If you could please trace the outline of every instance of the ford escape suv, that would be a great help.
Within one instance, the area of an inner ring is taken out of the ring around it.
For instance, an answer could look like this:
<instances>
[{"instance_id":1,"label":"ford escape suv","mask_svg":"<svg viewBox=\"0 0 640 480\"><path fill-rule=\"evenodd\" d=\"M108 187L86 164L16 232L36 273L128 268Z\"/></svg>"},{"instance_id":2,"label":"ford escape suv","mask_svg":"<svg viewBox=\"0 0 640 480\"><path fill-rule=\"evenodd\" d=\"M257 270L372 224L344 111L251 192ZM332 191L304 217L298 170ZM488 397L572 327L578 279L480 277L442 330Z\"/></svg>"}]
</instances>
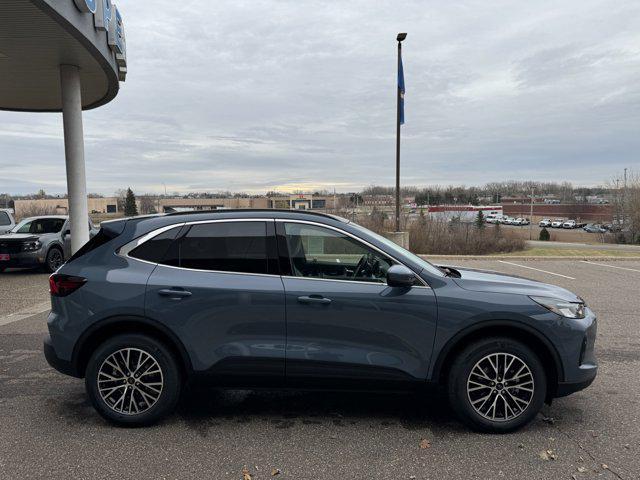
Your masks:
<instances>
[{"instance_id":1,"label":"ford escape suv","mask_svg":"<svg viewBox=\"0 0 640 480\"><path fill-rule=\"evenodd\" d=\"M144 425L156 421L174 409L185 381L206 381L220 387L250 388L261 387L398 390L434 385L445 385L452 406L462 420L474 429L497 432L511 431L531 421L545 401L586 388L596 377L594 350L597 318L580 297L562 288L517 277L476 270L434 266L384 238L346 220L328 215L287 211L229 210L216 212L172 214L104 222L100 231L50 278L52 305L43 351L50 365L64 373L85 379L87 394L100 415L119 425Z\"/></svg>"}]
</instances>

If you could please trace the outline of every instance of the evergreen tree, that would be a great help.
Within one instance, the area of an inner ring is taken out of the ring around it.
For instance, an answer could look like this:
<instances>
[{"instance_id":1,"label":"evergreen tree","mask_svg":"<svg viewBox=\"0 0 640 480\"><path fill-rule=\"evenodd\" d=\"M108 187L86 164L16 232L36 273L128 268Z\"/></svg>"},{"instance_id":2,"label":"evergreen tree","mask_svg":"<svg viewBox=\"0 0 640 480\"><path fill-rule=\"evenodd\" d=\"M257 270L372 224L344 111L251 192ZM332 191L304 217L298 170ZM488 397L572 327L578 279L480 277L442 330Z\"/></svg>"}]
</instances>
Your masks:
<instances>
[{"instance_id":1,"label":"evergreen tree","mask_svg":"<svg viewBox=\"0 0 640 480\"><path fill-rule=\"evenodd\" d=\"M542 241L549 241L550 239L550 235L549 231L545 228L542 228L542 229L539 234L539 240Z\"/></svg>"},{"instance_id":2,"label":"evergreen tree","mask_svg":"<svg viewBox=\"0 0 640 480\"><path fill-rule=\"evenodd\" d=\"M132 190L128 187L126 194L124 209L125 216L134 216L138 215L136 200L135 196Z\"/></svg>"},{"instance_id":3,"label":"evergreen tree","mask_svg":"<svg viewBox=\"0 0 640 480\"><path fill-rule=\"evenodd\" d=\"M477 228L481 229L485 227L485 222L484 215L482 210L478 210L478 212L477 217L475 222Z\"/></svg>"}]
</instances>

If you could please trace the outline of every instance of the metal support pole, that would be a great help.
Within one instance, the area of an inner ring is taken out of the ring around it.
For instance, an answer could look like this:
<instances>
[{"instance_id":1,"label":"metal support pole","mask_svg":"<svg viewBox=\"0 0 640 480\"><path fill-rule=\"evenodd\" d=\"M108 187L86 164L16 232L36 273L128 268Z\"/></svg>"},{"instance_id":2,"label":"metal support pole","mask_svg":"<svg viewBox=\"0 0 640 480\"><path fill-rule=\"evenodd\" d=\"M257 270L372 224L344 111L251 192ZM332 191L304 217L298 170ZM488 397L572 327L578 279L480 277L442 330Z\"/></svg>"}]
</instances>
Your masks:
<instances>
[{"instance_id":1,"label":"metal support pole","mask_svg":"<svg viewBox=\"0 0 640 480\"><path fill-rule=\"evenodd\" d=\"M82 117L81 86L79 67L71 65L60 65L62 103L68 196L71 237L71 250L73 254L78 250L89 240L88 219L88 212L86 184Z\"/></svg>"},{"instance_id":2,"label":"metal support pole","mask_svg":"<svg viewBox=\"0 0 640 480\"><path fill-rule=\"evenodd\" d=\"M532 240L532 236L533 218L533 213L534 193L534 187L532 187L531 192L530 212L529 225L529 232L530 240Z\"/></svg>"},{"instance_id":3,"label":"metal support pole","mask_svg":"<svg viewBox=\"0 0 640 480\"><path fill-rule=\"evenodd\" d=\"M396 134L396 196L395 227L395 231L400 233L400 132L401 134L400 121L401 95L400 85L397 85L397 111ZM398 45L398 72L400 68L401 56L401 43L399 40Z\"/></svg>"}]
</instances>

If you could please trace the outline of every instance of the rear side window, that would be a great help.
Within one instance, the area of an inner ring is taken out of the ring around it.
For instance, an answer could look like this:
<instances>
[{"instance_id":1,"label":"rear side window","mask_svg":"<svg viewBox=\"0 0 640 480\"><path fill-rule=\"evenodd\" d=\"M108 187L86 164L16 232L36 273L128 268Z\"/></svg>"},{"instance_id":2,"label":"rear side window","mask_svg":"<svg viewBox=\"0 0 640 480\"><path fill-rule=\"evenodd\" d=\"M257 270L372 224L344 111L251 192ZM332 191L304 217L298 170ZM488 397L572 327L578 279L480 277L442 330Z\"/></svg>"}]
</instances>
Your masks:
<instances>
[{"instance_id":1,"label":"rear side window","mask_svg":"<svg viewBox=\"0 0 640 480\"><path fill-rule=\"evenodd\" d=\"M165 255L169 247L176 237L182 227L178 226L159 234L132 250L129 254L129 256L139 259L155 263L161 262Z\"/></svg>"},{"instance_id":2,"label":"rear side window","mask_svg":"<svg viewBox=\"0 0 640 480\"><path fill-rule=\"evenodd\" d=\"M0 212L0 226L2 226L11 225L11 221L9 216L8 216L7 212L1 211Z\"/></svg>"},{"instance_id":3,"label":"rear side window","mask_svg":"<svg viewBox=\"0 0 640 480\"><path fill-rule=\"evenodd\" d=\"M202 270L245 273L255 273L264 274L268 273L267 234L267 226L265 222L218 222L214 223L194 225L171 245L162 263L167 265L185 268Z\"/></svg>"}]
</instances>

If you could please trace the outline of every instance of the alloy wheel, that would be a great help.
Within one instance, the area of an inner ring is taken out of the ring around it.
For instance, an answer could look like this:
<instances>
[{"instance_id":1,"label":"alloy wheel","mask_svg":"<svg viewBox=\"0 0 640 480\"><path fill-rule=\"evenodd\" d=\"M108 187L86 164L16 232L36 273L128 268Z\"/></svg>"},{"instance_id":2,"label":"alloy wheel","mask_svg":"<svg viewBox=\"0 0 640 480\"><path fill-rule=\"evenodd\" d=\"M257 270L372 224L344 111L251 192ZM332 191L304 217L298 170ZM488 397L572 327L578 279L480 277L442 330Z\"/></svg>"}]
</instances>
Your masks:
<instances>
[{"instance_id":1,"label":"alloy wheel","mask_svg":"<svg viewBox=\"0 0 640 480\"><path fill-rule=\"evenodd\" d=\"M128 415L135 415L143 413L156 404L162 393L163 385L163 375L162 370L158 362L152 355L145 351L137 348L124 348L114 352L106 358L100 367L97 376L98 390L103 401L113 410L118 413Z\"/></svg>"},{"instance_id":2,"label":"alloy wheel","mask_svg":"<svg viewBox=\"0 0 640 480\"><path fill-rule=\"evenodd\" d=\"M508 353L500 352L487 355L477 362L471 370L467 380L467 395L470 403L476 413L491 421L501 422L510 421L521 415L530 405L534 395L535 385L531 369L522 359L515 355Z\"/></svg>"},{"instance_id":3,"label":"alloy wheel","mask_svg":"<svg viewBox=\"0 0 640 480\"><path fill-rule=\"evenodd\" d=\"M61 252L56 248L57 249L52 249L52 250L49 254L49 267L51 271L55 271L61 266L63 262L63 258Z\"/></svg>"}]
</instances>

